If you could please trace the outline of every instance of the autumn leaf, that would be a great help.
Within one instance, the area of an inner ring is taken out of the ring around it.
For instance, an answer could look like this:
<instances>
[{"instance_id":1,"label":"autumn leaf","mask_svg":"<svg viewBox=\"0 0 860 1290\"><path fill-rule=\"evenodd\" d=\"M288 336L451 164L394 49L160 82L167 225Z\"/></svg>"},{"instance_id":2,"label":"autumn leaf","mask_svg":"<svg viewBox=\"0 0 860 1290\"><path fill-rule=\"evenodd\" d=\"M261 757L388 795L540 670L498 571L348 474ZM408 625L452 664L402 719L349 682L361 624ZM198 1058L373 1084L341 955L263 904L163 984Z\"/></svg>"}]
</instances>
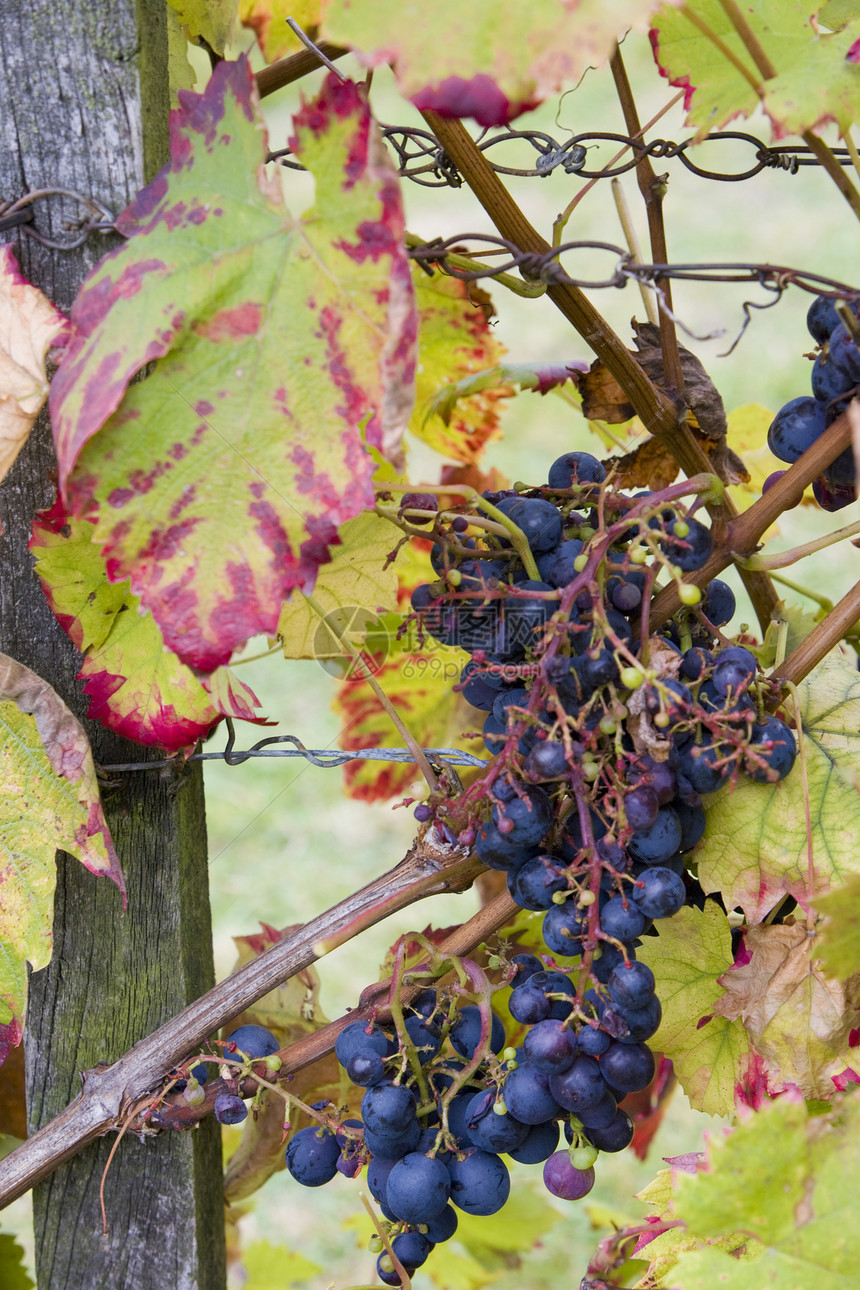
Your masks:
<instances>
[{"instance_id":1,"label":"autumn leaf","mask_svg":"<svg viewBox=\"0 0 860 1290\"><path fill-rule=\"evenodd\" d=\"M513 392L509 389L482 385L468 401L457 407L457 397L442 410L438 399L502 360L506 347L495 338L485 310L478 306L490 300L481 289L437 272L428 277L417 265L412 268L419 312L418 353L415 408L409 428L412 433L442 455L464 463L475 461L481 456L487 443L499 433L499 401Z\"/></svg>"},{"instance_id":2,"label":"autumn leaf","mask_svg":"<svg viewBox=\"0 0 860 1290\"><path fill-rule=\"evenodd\" d=\"M111 580L130 578L133 591L156 619L168 647L193 669L210 673L255 633L274 631L283 600L296 585L309 591L341 524L373 503L373 463L363 441L395 459L411 409L416 319L397 179L357 86L330 77L319 96L295 116L293 151L316 179L316 205L298 220L283 207L278 178L265 176L265 147L249 66L242 60L219 63L203 95L184 94L172 121L172 160L117 222L129 240L100 263L84 284L72 312L73 337L51 390L62 492L75 516L93 516ZM133 375L155 359L148 379L128 385Z\"/></svg>"},{"instance_id":3,"label":"autumn leaf","mask_svg":"<svg viewBox=\"0 0 860 1290\"><path fill-rule=\"evenodd\" d=\"M860 976L855 975L844 984L826 977L812 958L816 948L803 922L749 927L744 936L745 955L719 979L727 992L714 1004L714 1013L733 1021L740 1018L755 1049L764 1061L769 1091L772 1095L796 1087L809 1099L828 1100L834 1092L834 1077L841 1076L852 1063L851 1041L860 1003Z\"/></svg>"},{"instance_id":4,"label":"autumn leaf","mask_svg":"<svg viewBox=\"0 0 860 1290\"><path fill-rule=\"evenodd\" d=\"M743 15L777 75L764 80L720 0L691 0L682 10L666 7L656 17L651 39L660 73L686 91L687 124L698 127L701 133L719 130L737 116L750 117L760 106L771 120L774 139L814 129L834 120L842 132L857 118L860 107L860 72L846 56L860 35L860 17L854 9L852 20L836 32L824 32L814 19L822 7L820 0L802 0L790 5L775 5L764 0L755 0L744 5ZM746 79L713 39L690 20L690 13L747 68L751 79Z\"/></svg>"},{"instance_id":5,"label":"autumn leaf","mask_svg":"<svg viewBox=\"0 0 860 1290\"><path fill-rule=\"evenodd\" d=\"M816 925L815 955L831 978L844 981L860 972L860 874L851 874L838 889L826 895L818 897L813 903L814 908L824 919Z\"/></svg>"},{"instance_id":6,"label":"autumn leaf","mask_svg":"<svg viewBox=\"0 0 860 1290\"><path fill-rule=\"evenodd\" d=\"M338 622L350 620L354 609L360 611L362 624L368 630L381 612L398 608L398 575L393 565L385 568L387 559L401 535L392 523L369 510L342 525L338 533L339 543L332 548L332 560L320 569L314 589L313 600L325 613L338 615ZM286 658L301 659L321 658L333 642L324 622L303 593L297 592L283 605L276 630Z\"/></svg>"},{"instance_id":7,"label":"autumn leaf","mask_svg":"<svg viewBox=\"0 0 860 1290\"><path fill-rule=\"evenodd\" d=\"M204 41L215 54L224 57L227 45L230 40L237 13L237 0L168 0L168 5L185 31L188 40L193 43Z\"/></svg>"},{"instance_id":8,"label":"autumn leaf","mask_svg":"<svg viewBox=\"0 0 860 1290\"><path fill-rule=\"evenodd\" d=\"M53 689L34 672L5 655L0 655L0 884L4 890L0 913L0 1023L20 1022L24 1014L28 961L35 971L50 961L56 850L61 849L78 858L94 875L110 877L118 886L125 907L125 882L101 806L92 754L83 728Z\"/></svg>"},{"instance_id":9,"label":"autumn leaf","mask_svg":"<svg viewBox=\"0 0 860 1290\"><path fill-rule=\"evenodd\" d=\"M304 48L302 43L286 23L287 17L292 17L304 32L312 33L320 22L321 0L239 0L238 14L242 25L254 31L261 50L268 63L283 58Z\"/></svg>"},{"instance_id":10,"label":"autumn leaf","mask_svg":"<svg viewBox=\"0 0 860 1290\"><path fill-rule=\"evenodd\" d=\"M811 891L807 839L807 807L799 758L791 774L777 784L758 783L741 776L735 786L723 789L708 800L706 832L695 852L699 881L706 892L720 891L727 908L741 907L750 923L758 923L786 893L792 895L805 909L811 900L860 871L856 840L860 832L860 799L855 780L860 738L860 677L855 664L837 648L798 686L806 753L813 850Z\"/></svg>"},{"instance_id":11,"label":"autumn leaf","mask_svg":"<svg viewBox=\"0 0 860 1290\"><path fill-rule=\"evenodd\" d=\"M659 938L645 940L636 955L653 970L663 1009L662 1022L651 1044L671 1059L680 1083L695 1108L713 1115L729 1115L734 1113L736 1086L743 1078L749 1046L742 1024L715 1014L717 1001L724 992L717 978L732 965L730 929L725 914L714 901L706 901L703 910L687 906L672 918L658 921Z\"/></svg>"},{"instance_id":12,"label":"autumn leaf","mask_svg":"<svg viewBox=\"0 0 860 1290\"><path fill-rule=\"evenodd\" d=\"M12 246L0 245L0 481L5 477L25 442L38 413L48 394L46 363L49 350L64 339L68 321L40 290L30 284L20 273Z\"/></svg>"},{"instance_id":13,"label":"autumn leaf","mask_svg":"<svg viewBox=\"0 0 860 1290\"><path fill-rule=\"evenodd\" d=\"M349 0L325 0L322 32L330 41L353 48L368 67L392 61L401 92L422 109L432 109L446 116L473 116L482 126L501 125L568 85L576 84L588 67L600 65L610 57L618 38L631 27L642 31L658 6L651 0L618 0L612 5L593 0L565 4L558 0L536 0L527 6L516 0L474 0L466 5L443 0L433 6L433 28L445 33L445 39L429 39L419 11L397 0L377 0L371 5L354 4Z\"/></svg>"},{"instance_id":14,"label":"autumn leaf","mask_svg":"<svg viewBox=\"0 0 860 1290\"><path fill-rule=\"evenodd\" d=\"M30 547L36 558L36 570L52 610L84 658L79 675L90 701L87 715L130 740L172 751L191 747L225 715L258 723L264 720L256 714L260 704L252 690L226 668L219 668L201 680L167 648L151 613L143 612L127 581L109 582L105 561L94 539L93 521L69 519L60 501L34 521Z\"/></svg>"},{"instance_id":15,"label":"autumn leaf","mask_svg":"<svg viewBox=\"0 0 860 1290\"><path fill-rule=\"evenodd\" d=\"M693 1176L676 1176L674 1214L686 1224L687 1233L703 1242L698 1249L683 1253L671 1273L671 1285L679 1290L753 1290L809 1290L810 1285L832 1290L853 1285L860 1253L860 1238L854 1217L856 1185L860 1185L860 1105L856 1096L844 1099L828 1115L813 1115L800 1097L784 1096L764 1107L726 1135L709 1135L706 1165ZM751 1237L740 1259L716 1247L718 1238L731 1230Z\"/></svg>"}]
</instances>

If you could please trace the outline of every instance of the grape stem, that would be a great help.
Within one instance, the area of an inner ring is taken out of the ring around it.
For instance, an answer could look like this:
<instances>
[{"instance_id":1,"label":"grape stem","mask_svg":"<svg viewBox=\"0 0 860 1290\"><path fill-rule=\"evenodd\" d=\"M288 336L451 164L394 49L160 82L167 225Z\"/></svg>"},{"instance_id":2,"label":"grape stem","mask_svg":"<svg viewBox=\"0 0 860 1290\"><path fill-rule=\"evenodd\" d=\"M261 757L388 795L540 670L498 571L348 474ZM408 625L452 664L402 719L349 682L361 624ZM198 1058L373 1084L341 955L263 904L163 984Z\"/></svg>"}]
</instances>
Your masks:
<instances>
[{"instance_id":1,"label":"grape stem","mask_svg":"<svg viewBox=\"0 0 860 1290\"><path fill-rule=\"evenodd\" d=\"M821 537L771 556L754 555L750 557L744 557L735 553L733 558L740 567L763 570L772 570L787 567L808 556L846 539L856 536L860 531L860 520Z\"/></svg>"}]
</instances>

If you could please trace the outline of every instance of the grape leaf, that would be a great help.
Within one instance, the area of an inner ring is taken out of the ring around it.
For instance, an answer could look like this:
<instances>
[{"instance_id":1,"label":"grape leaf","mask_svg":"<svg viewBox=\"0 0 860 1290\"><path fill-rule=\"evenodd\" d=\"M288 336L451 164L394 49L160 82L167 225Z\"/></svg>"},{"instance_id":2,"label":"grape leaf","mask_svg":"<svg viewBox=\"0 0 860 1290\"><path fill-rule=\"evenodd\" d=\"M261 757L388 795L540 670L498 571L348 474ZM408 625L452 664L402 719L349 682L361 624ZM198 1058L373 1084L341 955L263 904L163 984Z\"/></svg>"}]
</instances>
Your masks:
<instances>
[{"instance_id":1,"label":"grape leaf","mask_svg":"<svg viewBox=\"0 0 860 1290\"><path fill-rule=\"evenodd\" d=\"M860 1107L857 1097L846 1098L828 1115L812 1116L803 1101L786 1096L766 1105L725 1137L711 1136L708 1143L708 1168L691 1177L679 1176L676 1181L675 1211L691 1234L708 1240L731 1230L749 1233L764 1246L755 1262L739 1262L710 1247L681 1255L670 1281L680 1290L709 1290L718 1285L724 1290L807 1290L812 1283L823 1290L844 1290L855 1283L860 1249L860 1235L854 1217L856 1185L860 1182Z\"/></svg>"},{"instance_id":2,"label":"grape leaf","mask_svg":"<svg viewBox=\"0 0 860 1290\"><path fill-rule=\"evenodd\" d=\"M836 649L798 686L806 748L813 849L813 890L809 892L806 814L800 759L787 779L775 784L757 783L741 776L735 787L722 789L708 801L706 833L695 852L700 883L706 892L720 891L727 908L742 907L749 922L756 923L786 894L792 894L805 909L810 899L841 883L847 875L860 871L856 840L860 830L860 800L854 778L860 741L860 674L847 655Z\"/></svg>"},{"instance_id":3,"label":"grape leaf","mask_svg":"<svg viewBox=\"0 0 860 1290\"><path fill-rule=\"evenodd\" d=\"M310 32L318 26L320 20L321 0L239 0L239 17L243 26L254 30L260 49L268 63L304 49L303 45L286 23L286 17L293 17L304 32Z\"/></svg>"},{"instance_id":4,"label":"grape leaf","mask_svg":"<svg viewBox=\"0 0 860 1290\"><path fill-rule=\"evenodd\" d=\"M79 676L91 701L87 715L133 741L174 751L194 745L224 715L259 723L259 702L253 692L226 668L218 668L201 682L166 646L151 613L141 612L138 598L131 593L128 581L110 583L104 560L94 539L94 524L88 520L71 520L60 501L34 521L30 547L36 558L36 569L52 610L84 658Z\"/></svg>"},{"instance_id":5,"label":"grape leaf","mask_svg":"<svg viewBox=\"0 0 860 1290\"><path fill-rule=\"evenodd\" d=\"M367 66L393 62L401 92L422 109L432 109L446 116L473 116L483 127L501 124L579 79L589 66L599 66L612 54L617 38L632 27L642 31L658 6L651 0L618 0L610 5L594 0L565 4L558 0L536 0L527 6L516 0L475 0L465 5L450 0L433 6L433 24L445 39L430 39L415 10L397 0L377 0L371 5L358 5L349 0L327 0L322 32L335 43L352 47Z\"/></svg>"},{"instance_id":6,"label":"grape leaf","mask_svg":"<svg viewBox=\"0 0 860 1290\"><path fill-rule=\"evenodd\" d=\"M374 674L377 681L420 746L461 748L481 757L485 748L479 734L485 715L472 708L453 688L468 657L458 648L442 646L428 637L420 646L413 629L397 642L395 630L390 634L390 653ZM344 680L332 705L343 725L341 744L345 750L403 746L402 738L366 680ZM412 762L376 764L358 761L345 766L345 790L349 796L366 801L383 800L403 794L416 779L417 770Z\"/></svg>"},{"instance_id":7,"label":"grape leaf","mask_svg":"<svg viewBox=\"0 0 860 1290\"><path fill-rule=\"evenodd\" d=\"M417 265L412 268L419 314L419 342L415 408L409 429L441 455L466 463L478 460L489 441L499 433L499 400L513 391L483 383L473 388L475 396L460 407L455 406L461 394L450 395L470 380L480 380L484 369L501 362L506 348L493 336L486 310L479 305L490 298L471 285L437 272L428 277Z\"/></svg>"},{"instance_id":8,"label":"grape leaf","mask_svg":"<svg viewBox=\"0 0 860 1290\"><path fill-rule=\"evenodd\" d=\"M188 665L205 673L224 663L252 634L275 629L281 603L295 585L310 589L339 525L372 504L372 461L361 439L395 457L411 408L415 315L397 180L357 86L330 77L319 96L296 114L294 150L316 179L316 206L298 221L282 205L278 181L262 172L265 140L257 119L251 71L243 60L219 63L203 95L184 94L172 121L172 160L118 220L129 241L102 261L85 283L72 310L73 338L50 392L62 487L74 515L94 515L111 580L127 577L160 626L166 643ZM130 378L153 358L159 360L146 380L129 385Z\"/></svg>"},{"instance_id":9,"label":"grape leaf","mask_svg":"<svg viewBox=\"0 0 860 1290\"><path fill-rule=\"evenodd\" d=\"M713 1115L732 1115L735 1108L735 1087L743 1078L749 1045L742 1023L714 1015L716 1003L724 991L717 978L733 963L728 918L715 902L706 900L704 910L686 907L672 918L658 921L659 937L646 939L636 954L653 969L663 1009L662 1022L651 1046L672 1059L678 1079L695 1108Z\"/></svg>"},{"instance_id":10,"label":"grape leaf","mask_svg":"<svg viewBox=\"0 0 860 1290\"><path fill-rule=\"evenodd\" d=\"M46 363L49 350L64 339L68 321L41 292L21 275L12 247L8 244L0 246L0 481L7 474L24 444L38 413L48 394Z\"/></svg>"},{"instance_id":11,"label":"grape leaf","mask_svg":"<svg viewBox=\"0 0 860 1290\"><path fill-rule=\"evenodd\" d=\"M5 1290L33 1290L34 1284L24 1267L24 1251L13 1235L6 1233L0 1233L0 1282Z\"/></svg>"},{"instance_id":12,"label":"grape leaf","mask_svg":"<svg viewBox=\"0 0 860 1290\"><path fill-rule=\"evenodd\" d=\"M282 1245L274 1245L267 1241L259 1240L251 1243L241 1251L241 1260L247 1279L242 1282L243 1290L283 1290L287 1286L304 1285L313 1277L322 1272L322 1268L299 1252Z\"/></svg>"},{"instance_id":13,"label":"grape leaf","mask_svg":"<svg viewBox=\"0 0 860 1290\"><path fill-rule=\"evenodd\" d=\"M237 13L237 0L168 0L168 5L184 29L189 41L198 44L203 40L217 55L223 57L231 36Z\"/></svg>"},{"instance_id":14,"label":"grape leaf","mask_svg":"<svg viewBox=\"0 0 860 1290\"><path fill-rule=\"evenodd\" d=\"M712 1005L715 1014L733 1020L742 1018L748 1037L763 1060L769 1093L775 1094L796 1086L808 1099L828 1100L834 1092L834 1078L843 1075L852 1062L851 1044L860 1001L860 977L852 976L846 984L826 978L810 956L816 951L804 923L749 927L744 938L745 955L719 979L726 993Z\"/></svg>"},{"instance_id":15,"label":"grape leaf","mask_svg":"<svg viewBox=\"0 0 860 1290\"><path fill-rule=\"evenodd\" d=\"M815 900L812 905L824 918L816 927L815 955L829 976L838 980L846 980L860 971L860 875L854 874L848 876L840 888Z\"/></svg>"},{"instance_id":16,"label":"grape leaf","mask_svg":"<svg viewBox=\"0 0 860 1290\"><path fill-rule=\"evenodd\" d=\"M775 139L817 128L832 120L844 131L857 117L860 107L860 70L845 57L860 34L860 21L857 17L837 32L825 33L812 20L821 7L820 0L800 0L792 5L775 4L770 0L752 0L744 6L744 17L777 73L772 79L763 81L748 50L732 25L720 0L693 0L682 10L663 8L655 20L652 35L653 52L661 73L686 91L687 124L699 127L702 133L718 130L738 115L748 117L761 106L770 119ZM762 97L708 37L684 15L690 10L731 50L759 84Z\"/></svg>"},{"instance_id":17,"label":"grape leaf","mask_svg":"<svg viewBox=\"0 0 860 1290\"><path fill-rule=\"evenodd\" d=\"M313 599L326 614L338 613L346 619L354 608L366 613L365 627L369 627L380 612L396 609L398 602L398 575L393 565L385 569L386 560L397 543L398 531L390 522L370 510L342 524L338 534L339 544L333 547L331 562L321 568L314 587ZM331 641L321 617L301 593L295 593L282 607L277 630L286 658L301 659L317 658Z\"/></svg>"},{"instance_id":18,"label":"grape leaf","mask_svg":"<svg viewBox=\"0 0 860 1290\"><path fill-rule=\"evenodd\" d=\"M31 670L0 653L0 882L4 895L0 910L0 1024L22 1019L25 1005L28 960L35 971L50 960L54 886L56 881L55 853L59 848L78 858L93 874L110 877L119 888L125 908L125 882L102 809L92 755L83 728L53 689Z\"/></svg>"},{"instance_id":19,"label":"grape leaf","mask_svg":"<svg viewBox=\"0 0 860 1290\"><path fill-rule=\"evenodd\" d=\"M486 443L498 433L499 402L525 389L543 394L570 381L575 384L579 374L587 365L578 361L567 364L498 363L491 368L479 370L447 385L439 386L438 380L433 383L434 393L421 402L422 373L419 377L414 432L438 451L462 461L476 460L483 452Z\"/></svg>"}]
</instances>

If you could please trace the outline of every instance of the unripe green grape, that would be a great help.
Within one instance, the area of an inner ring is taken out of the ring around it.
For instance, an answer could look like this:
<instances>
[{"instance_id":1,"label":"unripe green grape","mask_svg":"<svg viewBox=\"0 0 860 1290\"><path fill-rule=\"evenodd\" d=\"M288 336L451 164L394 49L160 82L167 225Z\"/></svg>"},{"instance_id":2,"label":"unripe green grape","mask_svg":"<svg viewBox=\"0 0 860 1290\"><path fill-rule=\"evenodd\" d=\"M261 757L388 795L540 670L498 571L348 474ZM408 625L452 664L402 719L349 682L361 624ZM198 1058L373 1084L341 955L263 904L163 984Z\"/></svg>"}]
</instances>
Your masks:
<instances>
[{"instance_id":1,"label":"unripe green grape","mask_svg":"<svg viewBox=\"0 0 860 1290\"><path fill-rule=\"evenodd\" d=\"M629 690L635 690L642 684L645 679L645 675L641 669L633 666L629 666L622 669L620 673L620 680L622 685Z\"/></svg>"},{"instance_id":2,"label":"unripe green grape","mask_svg":"<svg viewBox=\"0 0 860 1290\"><path fill-rule=\"evenodd\" d=\"M585 890L580 895L578 901L579 906L586 907L594 903L596 899L595 894L589 890Z\"/></svg>"},{"instance_id":3,"label":"unripe green grape","mask_svg":"<svg viewBox=\"0 0 860 1290\"><path fill-rule=\"evenodd\" d=\"M575 557L573 564L576 572L582 572L585 568L588 562L588 555L584 552Z\"/></svg>"},{"instance_id":4,"label":"unripe green grape","mask_svg":"<svg viewBox=\"0 0 860 1290\"><path fill-rule=\"evenodd\" d=\"M195 1079L191 1079L183 1092L184 1099L188 1105L193 1106L201 1104L205 1099L205 1090Z\"/></svg>"},{"instance_id":5,"label":"unripe green grape","mask_svg":"<svg viewBox=\"0 0 860 1290\"><path fill-rule=\"evenodd\" d=\"M264 1064L270 1071L275 1072L280 1071L282 1064L282 1058L277 1054L270 1054L265 1059Z\"/></svg>"},{"instance_id":6,"label":"unripe green grape","mask_svg":"<svg viewBox=\"0 0 860 1290\"><path fill-rule=\"evenodd\" d=\"M582 763L582 777L588 782L593 782L600 776L600 767L596 762Z\"/></svg>"},{"instance_id":7,"label":"unripe green grape","mask_svg":"<svg viewBox=\"0 0 860 1290\"><path fill-rule=\"evenodd\" d=\"M678 592L679 598L683 604L690 606L698 604L702 598L702 594L700 588L692 584L681 583L678 588Z\"/></svg>"},{"instance_id":8,"label":"unripe green grape","mask_svg":"<svg viewBox=\"0 0 860 1290\"><path fill-rule=\"evenodd\" d=\"M603 734L610 735L616 733L617 729L617 724L613 717L605 716L607 717L602 718L599 724L599 728Z\"/></svg>"},{"instance_id":9,"label":"unripe green grape","mask_svg":"<svg viewBox=\"0 0 860 1290\"><path fill-rule=\"evenodd\" d=\"M670 723L670 718L667 712L661 710L653 717L654 725L660 729L664 729L668 727Z\"/></svg>"},{"instance_id":10,"label":"unripe green grape","mask_svg":"<svg viewBox=\"0 0 860 1290\"><path fill-rule=\"evenodd\" d=\"M503 1101L500 1100L493 1103L493 1111L498 1115L505 1115L507 1109Z\"/></svg>"},{"instance_id":11,"label":"unripe green grape","mask_svg":"<svg viewBox=\"0 0 860 1290\"><path fill-rule=\"evenodd\" d=\"M682 519L675 520L673 527L673 532L676 537L683 539L689 536L690 529L688 523Z\"/></svg>"},{"instance_id":12,"label":"unripe green grape","mask_svg":"<svg viewBox=\"0 0 860 1290\"><path fill-rule=\"evenodd\" d=\"M510 1062L516 1060L516 1048L508 1046L504 1049L502 1055L503 1060Z\"/></svg>"},{"instance_id":13,"label":"unripe green grape","mask_svg":"<svg viewBox=\"0 0 860 1290\"><path fill-rule=\"evenodd\" d=\"M457 569L450 569L446 576L450 586L455 587L459 586L462 580L461 572Z\"/></svg>"},{"instance_id":14,"label":"unripe green grape","mask_svg":"<svg viewBox=\"0 0 860 1290\"><path fill-rule=\"evenodd\" d=\"M585 1170L589 1168L594 1164L598 1157L599 1153L595 1147L589 1143L581 1146L571 1148L569 1154L570 1163L575 1168L579 1170Z\"/></svg>"},{"instance_id":15,"label":"unripe green grape","mask_svg":"<svg viewBox=\"0 0 860 1290\"><path fill-rule=\"evenodd\" d=\"M637 564L642 564L646 563L649 557L649 550L644 546L635 546L629 553L629 557L632 563Z\"/></svg>"}]
</instances>

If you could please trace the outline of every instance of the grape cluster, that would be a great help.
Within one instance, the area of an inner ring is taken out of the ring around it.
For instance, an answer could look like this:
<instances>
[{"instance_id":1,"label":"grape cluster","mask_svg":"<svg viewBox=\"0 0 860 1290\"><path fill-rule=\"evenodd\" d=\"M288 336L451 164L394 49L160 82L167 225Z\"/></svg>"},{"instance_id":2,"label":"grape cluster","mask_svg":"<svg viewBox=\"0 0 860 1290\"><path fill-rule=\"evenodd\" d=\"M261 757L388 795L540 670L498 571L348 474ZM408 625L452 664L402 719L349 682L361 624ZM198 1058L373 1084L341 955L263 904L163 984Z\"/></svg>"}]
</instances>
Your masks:
<instances>
[{"instance_id":1,"label":"grape cluster","mask_svg":"<svg viewBox=\"0 0 860 1290\"><path fill-rule=\"evenodd\" d=\"M850 329L842 319L833 298L819 296L812 302L807 317L807 326L819 349L811 373L812 396L803 396L792 399L779 410L767 433L770 451L780 460L792 464L811 446L846 407L860 382L860 349L857 344L858 327ZM813 483L813 493L819 505L826 511L836 512L856 499L856 475L853 449L849 447L832 462ZM850 322L860 316L860 305L856 302L842 307ZM768 480L768 484L779 476L775 475Z\"/></svg>"},{"instance_id":2,"label":"grape cluster","mask_svg":"<svg viewBox=\"0 0 860 1290\"><path fill-rule=\"evenodd\" d=\"M632 1140L633 1124L622 1104L626 1094L646 1089L656 1071L648 1043L662 1020L652 971L635 956L653 921L679 912L695 884L690 852L705 831L703 798L741 773L771 783L789 773L796 754L789 725L765 711L768 687L750 650L727 642L719 632L736 611L731 588L716 579L701 593L682 579L705 563L712 549L710 531L682 501L685 485L629 497L613 490L601 463L587 453L568 453L553 464L545 487L484 495L489 523L452 511L437 516L431 560L437 581L417 587L411 599L424 633L471 653L458 685L471 706L486 713L482 738L495 759L480 780L453 800L440 792L416 808L417 819L443 841L473 848L486 867L504 872L510 893L522 909L542 914L542 954L518 953L504 969L511 1016L526 1032L520 1048L506 1048L505 1032L488 1004L460 1006L457 990L422 990L395 1027L354 1022L339 1037L335 1053L353 1084L365 1088L359 1120L303 1129L292 1137L285 1156L292 1176L311 1187L367 1167L367 1184L391 1226L393 1251L410 1275L457 1227L457 1208L470 1214L494 1214L506 1200L511 1182L503 1157L543 1166L544 1185L556 1196L577 1200L591 1189L598 1152L619 1152ZM686 607L657 634L649 632L647 607L660 577L674 579ZM384 1283L399 1284L392 1260L383 1252L377 1268ZM568 1143L559 1149L561 1123Z\"/></svg>"}]
</instances>

